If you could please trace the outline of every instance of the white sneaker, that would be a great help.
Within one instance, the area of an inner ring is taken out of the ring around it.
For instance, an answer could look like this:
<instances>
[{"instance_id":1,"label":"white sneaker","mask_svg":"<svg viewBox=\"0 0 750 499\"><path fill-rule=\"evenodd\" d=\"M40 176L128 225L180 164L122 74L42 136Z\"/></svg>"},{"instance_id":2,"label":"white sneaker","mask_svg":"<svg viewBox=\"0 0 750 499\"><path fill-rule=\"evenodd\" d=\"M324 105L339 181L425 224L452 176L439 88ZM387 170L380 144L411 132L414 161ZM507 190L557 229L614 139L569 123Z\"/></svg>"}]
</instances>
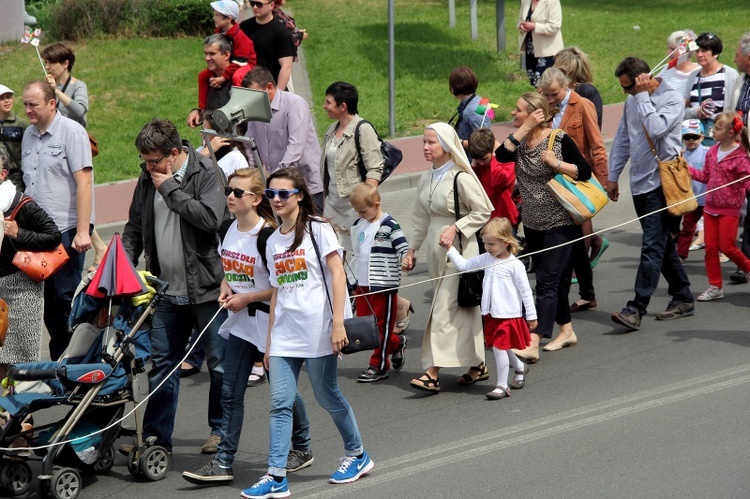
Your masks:
<instances>
[{"instance_id":1,"label":"white sneaker","mask_svg":"<svg viewBox=\"0 0 750 499\"><path fill-rule=\"evenodd\" d=\"M724 298L724 294L722 288L717 287L710 284L709 288L696 298L697 300L702 302L715 300Z\"/></svg>"},{"instance_id":2,"label":"white sneaker","mask_svg":"<svg viewBox=\"0 0 750 499\"><path fill-rule=\"evenodd\" d=\"M689 246L689 251L695 251L701 249L702 249L705 247L705 243L694 243Z\"/></svg>"}]
</instances>

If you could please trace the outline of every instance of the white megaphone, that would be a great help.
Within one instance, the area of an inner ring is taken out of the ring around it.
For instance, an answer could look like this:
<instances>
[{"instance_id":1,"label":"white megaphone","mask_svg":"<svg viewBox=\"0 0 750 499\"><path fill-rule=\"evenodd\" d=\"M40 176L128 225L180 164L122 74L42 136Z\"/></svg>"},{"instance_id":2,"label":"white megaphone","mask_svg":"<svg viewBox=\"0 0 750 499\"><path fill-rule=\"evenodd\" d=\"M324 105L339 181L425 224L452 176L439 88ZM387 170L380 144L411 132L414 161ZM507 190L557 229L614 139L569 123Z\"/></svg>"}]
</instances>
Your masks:
<instances>
[{"instance_id":1,"label":"white megaphone","mask_svg":"<svg viewBox=\"0 0 750 499\"><path fill-rule=\"evenodd\" d=\"M225 131L230 131L236 126L245 122L250 121L270 122L272 115L268 94L264 91L248 89L241 87L233 86L231 90L231 96L229 102L222 107L213 112L211 119L217 129Z\"/></svg>"}]
</instances>

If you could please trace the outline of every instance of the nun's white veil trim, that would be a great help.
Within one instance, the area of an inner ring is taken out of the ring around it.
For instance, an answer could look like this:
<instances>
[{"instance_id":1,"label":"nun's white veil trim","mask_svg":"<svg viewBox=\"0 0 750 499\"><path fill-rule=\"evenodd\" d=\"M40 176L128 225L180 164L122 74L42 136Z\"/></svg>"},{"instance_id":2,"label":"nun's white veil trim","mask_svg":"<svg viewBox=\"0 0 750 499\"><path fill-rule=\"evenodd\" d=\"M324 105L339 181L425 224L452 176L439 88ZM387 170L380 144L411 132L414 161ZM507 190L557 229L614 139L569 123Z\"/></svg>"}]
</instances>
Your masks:
<instances>
[{"instance_id":1,"label":"nun's white veil trim","mask_svg":"<svg viewBox=\"0 0 750 499\"><path fill-rule=\"evenodd\" d=\"M447 152L449 152L453 161L458 167L472 176L477 183L483 195L489 211L493 211L493 206L490 200L476 175L471 167L460 140L455 130L451 125L442 122L438 122L429 125L425 128L435 131L444 149L447 147Z\"/></svg>"}]
</instances>

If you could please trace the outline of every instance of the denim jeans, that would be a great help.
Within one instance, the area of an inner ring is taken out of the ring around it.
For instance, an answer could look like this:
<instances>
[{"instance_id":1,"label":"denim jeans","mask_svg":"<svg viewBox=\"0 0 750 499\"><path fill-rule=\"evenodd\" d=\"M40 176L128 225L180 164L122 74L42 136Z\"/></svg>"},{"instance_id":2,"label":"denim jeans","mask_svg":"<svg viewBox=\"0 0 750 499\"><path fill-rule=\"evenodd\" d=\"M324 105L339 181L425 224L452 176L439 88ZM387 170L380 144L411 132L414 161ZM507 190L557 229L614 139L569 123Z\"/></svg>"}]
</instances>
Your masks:
<instances>
[{"instance_id":1,"label":"denim jeans","mask_svg":"<svg viewBox=\"0 0 750 499\"><path fill-rule=\"evenodd\" d=\"M72 334L68 327L68 323L71 310L71 302L74 296L74 292L81 281L85 257L85 253L80 253L71 247L73 240L78 230L75 228L62 232L62 243L68 254L69 260L53 275L44 282L44 322L50 336L49 348L51 360L57 360L67 348ZM90 232L94 229L90 227Z\"/></svg>"},{"instance_id":2,"label":"denim jeans","mask_svg":"<svg viewBox=\"0 0 750 499\"><path fill-rule=\"evenodd\" d=\"M252 369L254 360L261 354L254 344L230 334L228 341L224 363L224 372L222 388L222 406L223 410L222 437L214 460L223 467L230 467L233 463L240 439L244 416L244 403L247 381ZM301 397L297 393L293 409L293 426L292 447L306 452L310 446L310 437L309 422Z\"/></svg>"},{"instance_id":3,"label":"denim jeans","mask_svg":"<svg viewBox=\"0 0 750 499\"><path fill-rule=\"evenodd\" d=\"M302 364L306 364L308 376L316 399L321 406L329 412L343 439L346 454L350 456L362 454L363 448L360 433L351 407L339 389L337 381L337 356L333 354L328 356L307 359L271 356L269 360L270 371L272 375L270 379L271 400L270 445L268 473L275 476L286 476L286 462L288 457L292 427L292 409L297 393L297 383Z\"/></svg>"},{"instance_id":4,"label":"denim jeans","mask_svg":"<svg viewBox=\"0 0 750 499\"><path fill-rule=\"evenodd\" d=\"M668 283L668 293L676 300L684 302L692 302L693 298L690 288L690 283L677 253L676 246L669 231L674 226L674 218L666 210L640 219L640 223L643 231L640 261L635 282L635 299L628 302L629 306L635 307L641 315L645 315L652 295L657 288L661 272ZM639 217L665 207L666 203L661 187L649 192L633 196L635 211Z\"/></svg>"},{"instance_id":5,"label":"denim jeans","mask_svg":"<svg viewBox=\"0 0 750 499\"><path fill-rule=\"evenodd\" d=\"M161 300L157 306L152 319L151 337L152 349L152 367L148 374L149 391L153 392L175 367L177 368L161 388L150 397L144 415L143 427L145 436L157 436L157 444L171 451L175 417L178 401L180 374L180 362L185 352L185 348L194 326L201 332L220 307L216 301L184 306L171 304L166 300ZM223 308L204 333L201 342L206 354L210 378L208 409L208 422L212 433L220 434L222 422L221 392L226 341L218 335L219 328L228 315Z\"/></svg>"}]
</instances>

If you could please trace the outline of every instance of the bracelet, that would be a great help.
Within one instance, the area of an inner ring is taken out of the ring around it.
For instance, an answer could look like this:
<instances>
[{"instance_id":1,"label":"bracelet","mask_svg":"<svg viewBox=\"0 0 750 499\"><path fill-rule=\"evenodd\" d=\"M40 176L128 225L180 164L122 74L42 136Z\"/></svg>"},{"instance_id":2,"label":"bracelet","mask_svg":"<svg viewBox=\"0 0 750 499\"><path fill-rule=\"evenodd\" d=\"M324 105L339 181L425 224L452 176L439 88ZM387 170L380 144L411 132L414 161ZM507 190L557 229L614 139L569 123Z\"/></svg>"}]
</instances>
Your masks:
<instances>
[{"instance_id":1,"label":"bracelet","mask_svg":"<svg viewBox=\"0 0 750 499\"><path fill-rule=\"evenodd\" d=\"M561 160L558 159L557 162L556 173L559 173L561 168L561 164L562 164Z\"/></svg>"},{"instance_id":2,"label":"bracelet","mask_svg":"<svg viewBox=\"0 0 750 499\"><path fill-rule=\"evenodd\" d=\"M511 132L507 139L513 144L517 147L520 145L520 141L517 140Z\"/></svg>"}]
</instances>

